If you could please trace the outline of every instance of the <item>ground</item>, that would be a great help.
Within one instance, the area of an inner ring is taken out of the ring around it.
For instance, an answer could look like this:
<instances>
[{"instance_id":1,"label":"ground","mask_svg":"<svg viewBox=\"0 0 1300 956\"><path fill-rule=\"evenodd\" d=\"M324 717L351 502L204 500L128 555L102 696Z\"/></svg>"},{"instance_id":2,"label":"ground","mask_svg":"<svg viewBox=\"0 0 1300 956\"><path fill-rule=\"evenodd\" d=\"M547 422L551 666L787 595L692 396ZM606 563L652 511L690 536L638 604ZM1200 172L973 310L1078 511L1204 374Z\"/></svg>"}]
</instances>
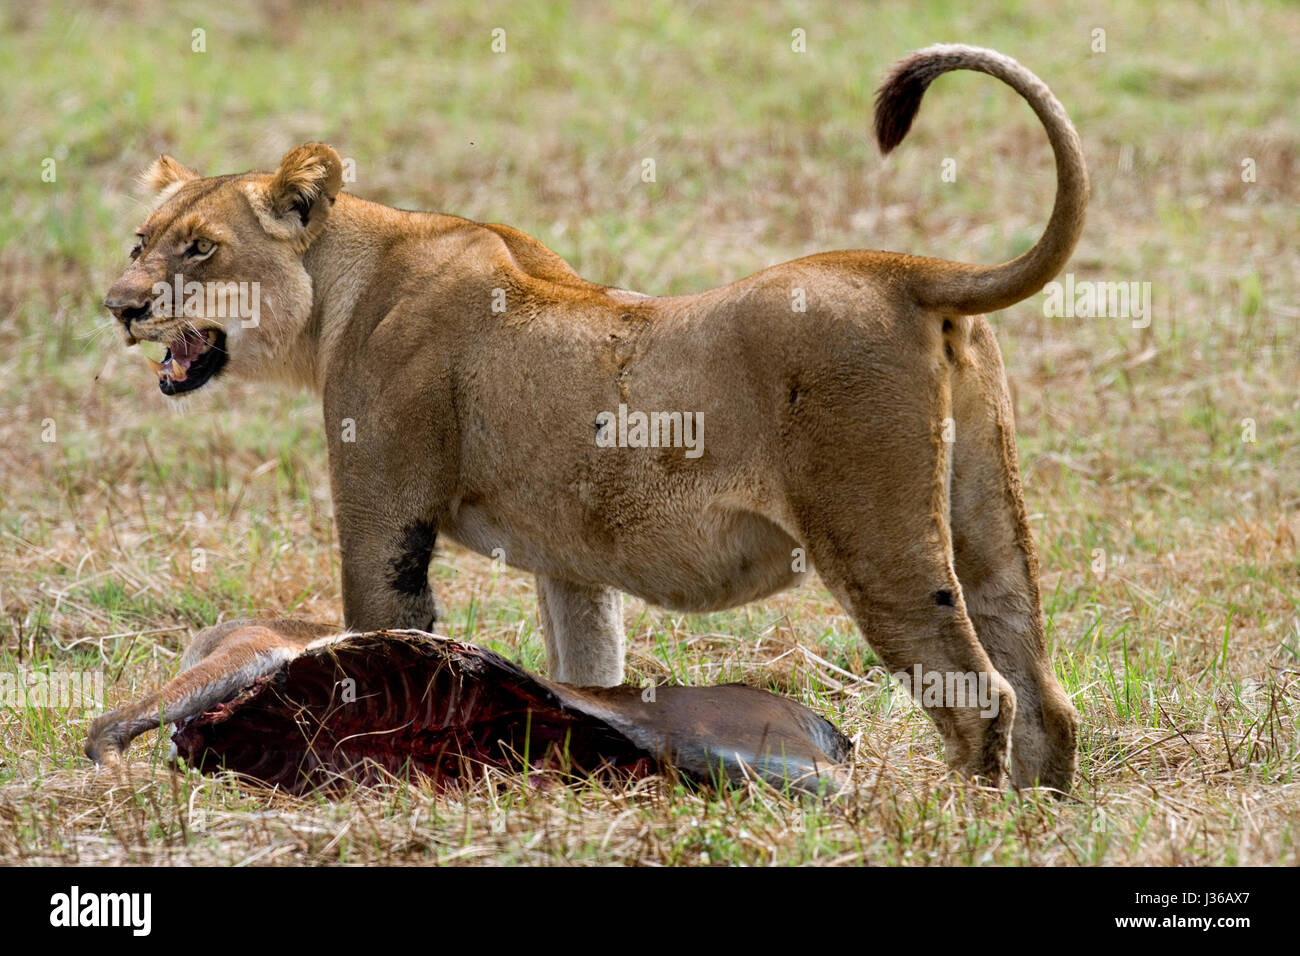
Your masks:
<instances>
[{"instance_id":1,"label":"ground","mask_svg":"<svg viewBox=\"0 0 1300 956\"><path fill-rule=\"evenodd\" d=\"M191 629L253 613L339 620L339 579L319 410L313 399L246 385L173 409L98 304L123 265L143 209L132 179L163 150L208 174L270 167L293 144L324 139L355 163L354 193L393 204L509 223L542 239L591 280L658 294L702 290L798 255L834 248L882 248L992 264L1027 248L1046 221L1055 182L1043 131L1023 101L986 76L950 75L936 82L906 143L885 163L867 136L873 89L895 58L936 41L987 45L1018 58L1048 82L1076 121L1093 176L1093 203L1070 269L1077 280L1151 283L1151 320L1049 317L1039 296L993 316L1015 395L1019 446L1056 669L1083 718L1078 786L1070 800L984 789L946 777L933 725L896 690L846 616L817 582L729 613L683 616L628 602L629 678L639 683L743 680L796 697L856 738L855 792L830 804L755 788L699 793L662 778L627 789L497 777L456 796L400 784L331 800L287 797L167 769L164 737L141 738L127 783L95 772L80 751L91 711L6 703L0 714L0 863L1295 864L1300 858L1300 566L1300 397L1300 219L1297 215L1300 8L1278 3L1008 2L978 13L965 3L591 4L569 11L463 0L420 10L253 3L16 4L0 12L5 115L0 222L0 674L67 670L101 675L110 707L171 676ZM544 665L531 578L447 546L432 569L450 633L491 647L534 670Z\"/></svg>"}]
</instances>

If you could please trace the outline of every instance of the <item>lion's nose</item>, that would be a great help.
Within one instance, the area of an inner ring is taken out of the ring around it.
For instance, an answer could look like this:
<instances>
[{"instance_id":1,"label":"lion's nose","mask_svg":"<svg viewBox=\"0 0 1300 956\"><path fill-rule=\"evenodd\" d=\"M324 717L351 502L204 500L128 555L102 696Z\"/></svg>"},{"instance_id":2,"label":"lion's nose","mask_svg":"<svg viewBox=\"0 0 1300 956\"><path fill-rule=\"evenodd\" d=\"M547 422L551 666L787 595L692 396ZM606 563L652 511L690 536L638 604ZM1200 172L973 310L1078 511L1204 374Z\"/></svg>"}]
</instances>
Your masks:
<instances>
[{"instance_id":1,"label":"lion's nose","mask_svg":"<svg viewBox=\"0 0 1300 956\"><path fill-rule=\"evenodd\" d=\"M147 300L136 300L110 297L104 301L105 307L120 321L129 333L131 323L149 315L151 311L151 303Z\"/></svg>"}]
</instances>

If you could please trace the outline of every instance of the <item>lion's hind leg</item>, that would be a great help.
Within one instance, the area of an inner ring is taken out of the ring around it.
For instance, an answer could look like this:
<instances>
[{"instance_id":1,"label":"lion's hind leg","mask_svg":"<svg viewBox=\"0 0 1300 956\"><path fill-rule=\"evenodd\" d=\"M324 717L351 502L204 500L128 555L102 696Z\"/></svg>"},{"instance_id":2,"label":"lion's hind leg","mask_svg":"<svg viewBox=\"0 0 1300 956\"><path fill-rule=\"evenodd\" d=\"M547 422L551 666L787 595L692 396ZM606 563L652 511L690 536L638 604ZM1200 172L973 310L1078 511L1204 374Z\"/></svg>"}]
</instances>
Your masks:
<instances>
[{"instance_id":1,"label":"lion's hind leg","mask_svg":"<svg viewBox=\"0 0 1300 956\"><path fill-rule=\"evenodd\" d=\"M1011 759L1012 783L1018 787L1041 785L1068 792L1075 769L1078 716L1056 678L1046 645L1037 576L1038 563L1020 487L1011 406L1000 356L987 322L975 321L953 377L954 454L951 505L955 568L976 633L995 666L1010 680L1017 694L1017 711L1013 734Z\"/></svg>"},{"instance_id":2,"label":"lion's hind leg","mask_svg":"<svg viewBox=\"0 0 1300 956\"><path fill-rule=\"evenodd\" d=\"M934 722L943 739L951 769L996 785L1003 779L1017 696L978 640L953 563L948 497L951 445L944 428L952 413L949 371L941 350L895 351L889 364L878 363L857 381L848 376L814 386L792 411L787 433L793 471L788 476L787 497L802 541L827 587L851 615L892 676L897 676Z\"/></svg>"},{"instance_id":3,"label":"lion's hind leg","mask_svg":"<svg viewBox=\"0 0 1300 956\"><path fill-rule=\"evenodd\" d=\"M838 601L847 609L891 675L897 678L933 721L944 742L948 765L960 774L996 786L1002 782L1017 702L1015 691L993 665L980 643L961 599L960 587L948 561L893 551L867 561L845 560L843 552L827 555L824 543L809 545L819 573Z\"/></svg>"}]
</instances>

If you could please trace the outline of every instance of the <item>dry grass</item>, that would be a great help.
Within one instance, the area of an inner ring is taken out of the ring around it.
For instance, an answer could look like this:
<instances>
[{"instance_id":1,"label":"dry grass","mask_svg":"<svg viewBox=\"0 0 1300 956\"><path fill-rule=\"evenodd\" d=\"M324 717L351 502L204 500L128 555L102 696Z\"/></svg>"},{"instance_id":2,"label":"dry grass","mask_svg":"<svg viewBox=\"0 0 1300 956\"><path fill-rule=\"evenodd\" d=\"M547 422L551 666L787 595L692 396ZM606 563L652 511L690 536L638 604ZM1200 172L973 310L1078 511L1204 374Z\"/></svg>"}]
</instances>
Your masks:
<instances>
[{"instance_id":1,"label":"dry grass","mask_svg":"<svg viewBox=\"0 0 1300 956\"><path fill-rule=\"evenodd\" d=\"M980 77L952 76L935 85L910 140L884 165L864 140L872 82L903 51L943 39L989 44L1019 57L1049 81L1078 123L1095 181L1087 231L1072 268L1079 278L1152 282L1157 314L1145 331L1120 320L1050 320L1033 299L994 318L1017 397L1022 469L1041 553L1054 660L1085 721L1078 790L1068 802L985 790L945 778L933 727L890 684L840 608L815 584L724 615L680 616L628 602L630 679L698 683L741 679L790 694L837 722L858 744L854 791L830 805L758 789L703 794L662 778L625 789L496 777L454 796L402 784L326 799L297 799L167 770L162 741L142 738L126 781L95 773L79 752L89 713L30 708L0 711L0 863L614 863L1295 864L1300 858L1300 565L1300 442L1297 176L1295 8L1264 3L1170 7L1102 3L1085 12L1055 2L1005 5L997 12L845 4L777 9L645 6L582 15L487 9L372 15L341 6L306 32L292 3L240 20L199 7L126 6L78 15L55 8L4 12L0 57L13 123L0 194L0 669L102 669L111 706L170 676L189 629L256 612L339 619L338 566L317 407L243 385L172 413L95 305L120 266L139 212L128 182L152 151L165 149L211 173L268 164L295 141L322 137L357 159L362 196L515 224L548 242L591 279L661 293L703 288L815 249L869 245L992 263L1025 246L1046 218L1053 179L1041 132L1015 97ZM433 571L451 631L541 669L532 580L449 546ZM136 22L167 23L177 50L156 50ZM487 32L499 22L512 38L507 60L487 54ZM809 29L810 53L790 60L789 29ZM192 57L185 36L206 25L209 53ZM40 159L59 156L58 185L40 183ZM637 179L642 156L658 158L658 184ZM1110 53L1088 52L1092 27L1107 29ZM940 182L939 160L957 159L958 183ZM1241 158L1256 159L1258 182L1240 181ZM206 550L206 571L191 570L194 547Z\"/></svg>"}]
</instances>

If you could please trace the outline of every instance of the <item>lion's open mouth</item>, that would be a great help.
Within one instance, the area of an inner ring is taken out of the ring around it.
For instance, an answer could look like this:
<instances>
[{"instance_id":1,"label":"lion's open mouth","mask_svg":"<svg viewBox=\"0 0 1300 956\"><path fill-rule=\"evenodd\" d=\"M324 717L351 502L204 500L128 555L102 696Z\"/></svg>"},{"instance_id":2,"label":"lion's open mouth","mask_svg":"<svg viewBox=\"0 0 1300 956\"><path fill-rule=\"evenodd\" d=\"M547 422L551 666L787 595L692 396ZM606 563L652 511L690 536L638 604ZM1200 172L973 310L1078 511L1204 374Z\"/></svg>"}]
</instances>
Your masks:
<instances>
[{"instance_id":1,"label":"lion's open mouth","mask_svg":"<svg viewBox=\"0 0 1300 956\"><path fill-rule=\"evenodd\" d=\"M225 349L226 337L224 332L212 328L201 331L188 330L178 339L171 342L161 363L147 359L151 368L158 377L160 390L167 395L175 395L195 390L201 387L221 370L229 357Z\"/></svg>"}]
</instances>

